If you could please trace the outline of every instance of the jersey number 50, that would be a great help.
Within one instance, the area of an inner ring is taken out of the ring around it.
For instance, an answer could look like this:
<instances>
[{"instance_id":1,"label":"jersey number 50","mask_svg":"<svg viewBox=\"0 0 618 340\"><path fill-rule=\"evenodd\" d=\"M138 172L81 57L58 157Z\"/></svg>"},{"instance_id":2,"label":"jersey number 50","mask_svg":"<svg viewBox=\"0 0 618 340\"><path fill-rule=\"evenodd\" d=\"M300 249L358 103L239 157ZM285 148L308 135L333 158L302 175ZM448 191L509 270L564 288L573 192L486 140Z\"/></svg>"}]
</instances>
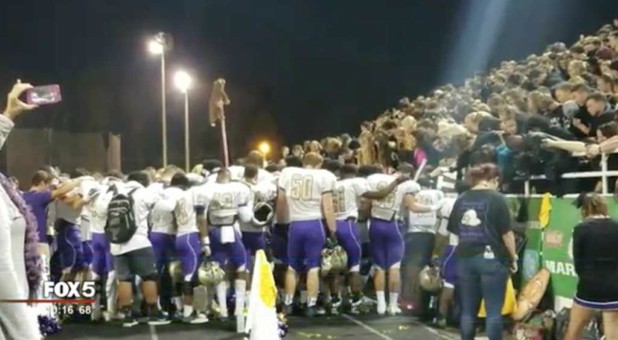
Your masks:
<instances>
[{"instance_id":1,"label":"jersey number 50","mask_svg":"<svg viewBox=\"0 0 618 340\"><path fill-rule=\"evenodd\" d=\"M302 175L296 175L291 178L291 186L290 197L295 200L299 200L308 201L312 199L313 183L313 177L310 175L300 176Z\"/></svg>"}]
</instances>

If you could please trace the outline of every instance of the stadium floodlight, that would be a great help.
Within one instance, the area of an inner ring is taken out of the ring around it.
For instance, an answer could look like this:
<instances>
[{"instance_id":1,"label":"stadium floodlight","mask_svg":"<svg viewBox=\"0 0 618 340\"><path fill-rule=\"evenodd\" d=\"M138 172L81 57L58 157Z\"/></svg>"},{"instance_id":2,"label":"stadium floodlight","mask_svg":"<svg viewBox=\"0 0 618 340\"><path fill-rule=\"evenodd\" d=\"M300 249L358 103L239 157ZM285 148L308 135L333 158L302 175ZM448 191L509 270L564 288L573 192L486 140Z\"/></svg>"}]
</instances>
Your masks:
<instances>
[{"instance_id":1,"label":"stadium floodlight","mask_svg":"<svg viewBox=\"0 0 618 340\"><path fill-rule=\"evenodd\" d=\"M182 93L186 93L191 87L192 83L192 79L190 75L186 72L181 70L182 71L177 71L174 76L174 81L175 85Z\"/></svg>"}]
</instances>

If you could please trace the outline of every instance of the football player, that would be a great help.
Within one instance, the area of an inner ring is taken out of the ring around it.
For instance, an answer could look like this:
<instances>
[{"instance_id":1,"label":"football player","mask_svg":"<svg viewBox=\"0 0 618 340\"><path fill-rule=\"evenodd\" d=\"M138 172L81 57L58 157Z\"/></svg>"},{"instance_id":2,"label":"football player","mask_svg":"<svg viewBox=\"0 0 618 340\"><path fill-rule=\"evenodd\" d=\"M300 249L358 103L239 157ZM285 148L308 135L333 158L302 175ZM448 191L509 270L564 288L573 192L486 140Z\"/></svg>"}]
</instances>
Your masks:
<instances>
[{"instance_id":1,"label":"football player","mask_svg":"<svg viewBox=\"0 0 618 340\"><path fill-rule=\"evenodd\" d=\"M307 290L308 298L306 311L308 316L315 316L319 284L319 277L318 273L321 262L321 253L326 243L326 228L328 228L329 238L335 239L336 224L333 201L333 191L335 190L336 178L332 173L321 169L323 161L322 157L316 153L310 152L303 157L303 168L288 167L281 172L278 182L277 217L278 222L286 221L290 223L288 242L288 258L289 266L286 274L285 287L284 309L287 314L291 313L293 300L297 282L297 274L303 270L307 269ZM327 222L325 227L323 223L323 219Z\"/></svg>"}]
</instances>

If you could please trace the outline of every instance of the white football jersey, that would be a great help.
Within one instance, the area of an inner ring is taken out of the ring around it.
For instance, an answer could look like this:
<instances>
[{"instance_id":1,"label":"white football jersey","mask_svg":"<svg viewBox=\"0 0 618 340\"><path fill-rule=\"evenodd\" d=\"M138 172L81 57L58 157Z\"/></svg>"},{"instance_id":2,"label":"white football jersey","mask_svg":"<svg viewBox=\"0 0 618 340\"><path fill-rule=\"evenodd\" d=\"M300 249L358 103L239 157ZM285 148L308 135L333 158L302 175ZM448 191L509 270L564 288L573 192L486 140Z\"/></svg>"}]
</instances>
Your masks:
<instances>
[{"instance_id":1,"label":"white football jersey","mask_svg":"<svg viewBox=\"0 0 618 340\"><path fill-rule=\"evenodd\" d=\"M97 232L92 229L96 228L93 221L95 217L93 215L93 203L96 199L96 197L100 194L101 186L100 182L93 182L91 185L83 186L79 189L81 190L80 194L83 200L87 202L83 208L81 212L80 219L80 227L83 240L91 240L91 232Z\"/></svg>"},{"instance_id":2,"label":"white football jersey","mask_svg":"<svg viewBox=\"0 0 618 340\"><path fill-rule=\"evenodd\" d=\"M88 241L92 239L91 232L91 224L92 216L91 211L86 204L80 211L80 226L82 241ZM98 190L100 183L93 179L87 179L82 182L78 188L79 194L83 200L87 202L91 199L91 195L95 195Z\"/></svg>"},{"instance_id":3,"label":"white football jersey","mask_svg":"<svg viewBox=\"0 0 618 340\"><path fill-rule=\"evenodd\" d=\"M396 218L399 213L405 197L408 194L417 194L421 189L417 182L409 180L400 184L389 195L382 199L372 201L372 217L381 218L383 219ZM371 191L378 191L391 184L393 180L396 180L396 177L392 175L382 174L374 174L367 177L367 180Z\"/></svg>"},{"instance_id":4,"label":"white football jersey","mask_svg":"<svg viewBox=\"0 0 618 340\"><path fill-rule=\"evenodd\" d=\"M254 201L259 202L267 202L272 201L276 198L277 194L277 184L272 181L265 181L261 182L254 186Z\"/></svg>"},{"instance_id":5,"label":"white football jersey","mask_svg":"<svg viewBox=\"0 0 618 340\"><path fill-rule=\"evenodd\" d=\"M176 234L176 226L174 218L174 212L177 202L183 191L181 189L174 187L165 188L162 193L162 198L154 205L150 216L150 220L152 228L151 232L170 234Z\"/></svg>"},{"instance_id":6,"label":"white football jersey","mask_svg":"<svg viewBox=\"0 0 618 340\"><path fill-rule=\"evenodd\" d=\"M435 233L438 220L438 214L436 211L423 213L418 213L410 211L408 213L408 232L426 232ZM444 194L441 190L425 189L419 192L415 197L418 203L427 206L434 206L440 203L444 198Z\"/></svg>"},{"instance_id":7,"label":"white football jersey","mask_svg":"<svg viewBox=\"0 0 618 340\"><path fill-rule=\"evenodd\" d=\"M245 184L239 182L219 183L214 182L194 188L194 192L195 206L204 208L207 211L209 220L212 224L228 225L231 220L233 225L233 220L237 216L239 207L245 206L253 204L252 199L252 193L250 188Z\"/></svg>"},{"instance_id":8,"label":"white football jersey","mask_svg":"<svg viewBox=\"0 0 618 340\"><path fill-rule=\"evenodd\" d=\"M198 191L197 188L192 188L185 191L181 191L176 202L174 209L174 215L177 227L177 235L179 236L187 234L199 232L197 221L197 216L196 212Z\"/></svg>"},{"instance_id":9,"label":"white football jersey","mask_svg":"<svg viewBox=\"0 0 618 340\"><path fill-rule=\"evenodd\" d=\"M56 218L61 219L74 224L79 225L81 224L82 209L74 209L70 206L59 200L56 200ZM79 186L70 191L69 194L74 195L80 195L83 199L85 191L87 193L89 189L97 183L94 179L86 179L81 182Z\"/></svg>"},{"instance_id":10,"label":"white football jersey","mask_svg":"<svg viewBox=\"0 0 618 340\"><path fill-rule=\"evenodd\" d=\"M107 221L107 216L108 206L114 194L110 189L111 187L107 185L101 184L90 191L88 195L89 202L86 207L90 214L90 222L91 232L100 234L104 233L104 229Z\"/></svg>"},{"instance_id":11,"label":"white football jersey","mask_svg":"<svg viewBox=\"0 0 618 340\"><path fill-rule=\"evenodd\" d=\"M235 165L233 166L228 167L228 169L230 173L230 179L233 181L240 181L244 176L244 167L242 166ZM215 180L216 178L216 173L215 175Z\"/></svg>"},{"instance_id":12,"label":"white football jersey","mask_svg":"<svg viewBox=\"0 0 618 340\"><path fill-rule=\"evenodd\" d=\"M162 196L165 188L165 185L161 182L152 182L147 188L147 190L151 192L154 195Z\"/></svg>"},{"instance_id":13,"label":"white football jersey","mask_svg":"<svg viewBox=\"0 0 618 340\"><path fill-rule=\"evenodd\" d=\"M455 234L449 232L447 228L449 219L457 198L449 197L442 201L444 202L438 211L438 215L440 218L440 226L438 232L441 235L445 236L449 235L449 245L456 246L458 243L458 236Z\"/></svg>"},{"instance_id":14,"label":"white football jersey","mask_svg":"<svg viewBox=\"0 0 618 340\"><path fill-rule=\"evenodd\" d=\"M358 218L358 203L363 194L369 191L369 184L367 179L358 177L356 178L352 178L340 180L336 183L336 189L333 195L336 217L339 220L343 220L351 217L354 218Z\"/></svg>"},{"instance_id":15,"label":"white football jersey","mask_svg":"<svg viewBox=\"0 0 618 340\"><path fill-rule=\"evenodd\" d=\"M275 184L271 182L265 181L265 182L254 184L243 182L246 185L251 189L251 201L255 203L260 202L270 202L276 198L276 192L277 188ZM252 222L242 223L244 222L239 222L241 231L248 232L263 232L263 228L256 228Z\"/></svg>"},{"instance_id":16,"label":"white football jersey","mask_svg":"<svg viewBox=\"0 0 618 340\"><path fill-rule=\"evenodd\" d=\"M284 191L287 199L289 222L322 219L321 201L323 193L334 192L336 184L336 176L327 170L317 169L307 169L291 167L286 168L282 171L278 181L278 187Z\"/></svg>"}]
</instances>

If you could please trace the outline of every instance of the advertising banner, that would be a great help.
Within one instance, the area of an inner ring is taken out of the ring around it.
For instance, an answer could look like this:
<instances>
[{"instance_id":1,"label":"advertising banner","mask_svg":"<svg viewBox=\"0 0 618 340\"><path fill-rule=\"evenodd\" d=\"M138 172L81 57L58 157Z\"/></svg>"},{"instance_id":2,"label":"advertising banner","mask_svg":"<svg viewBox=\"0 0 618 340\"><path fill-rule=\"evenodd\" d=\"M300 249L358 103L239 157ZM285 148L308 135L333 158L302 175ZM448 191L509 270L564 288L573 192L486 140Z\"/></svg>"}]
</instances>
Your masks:
<instances>
[{"instance_id":1,"label":"advertising banner","mask_svg":"<svg viewBox=\"0 0 618 340\"><path fill-rule=\"evenodd\" d=\"M573 199L562 199L554 198L552 201L552 208L549 225L544 231L543 240L542 262L544 267L548 269L551 274L550 284L553 294L558 297L572 298L575 292L577 283L577 277L573 263L572 254L572 233L573 229L581 220L581 213L572 205Z\"/></svg>"}]
</instances>

